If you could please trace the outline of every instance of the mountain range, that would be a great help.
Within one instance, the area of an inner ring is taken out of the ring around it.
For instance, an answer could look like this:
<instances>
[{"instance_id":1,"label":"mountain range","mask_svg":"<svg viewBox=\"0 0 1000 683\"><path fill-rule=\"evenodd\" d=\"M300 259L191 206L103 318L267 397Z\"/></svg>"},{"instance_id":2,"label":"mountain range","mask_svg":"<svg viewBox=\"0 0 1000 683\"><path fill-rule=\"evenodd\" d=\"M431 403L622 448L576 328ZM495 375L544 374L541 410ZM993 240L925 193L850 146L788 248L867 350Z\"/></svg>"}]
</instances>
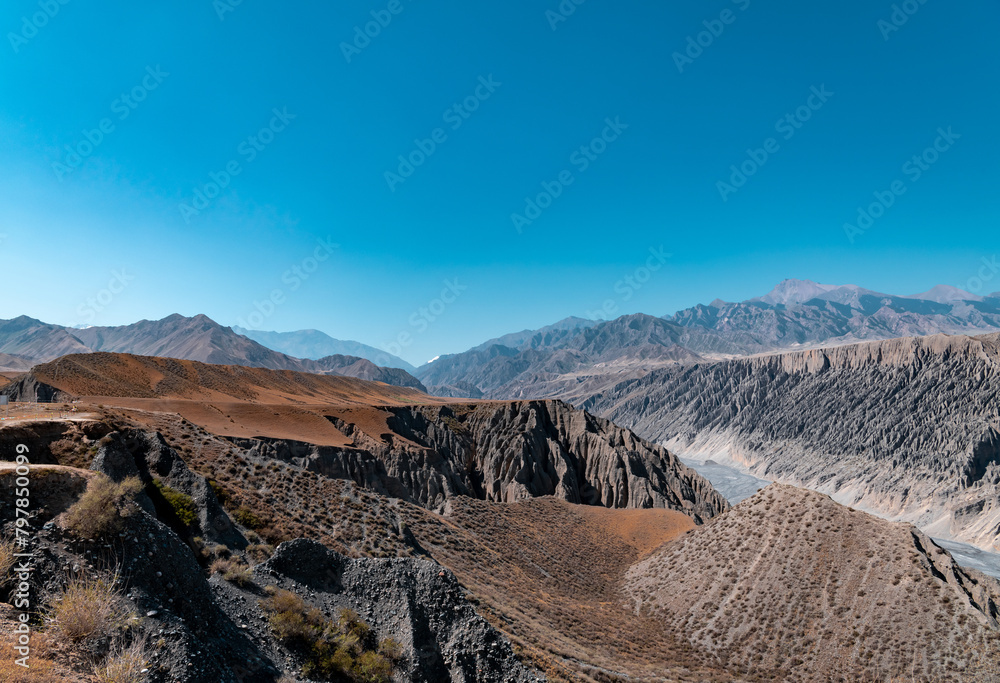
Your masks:
<instances>
[{"instance_id":1,"label":"mountain range","mask_svg":"<svg viewBox=\"0 0 1000 683\"><path fill-rule=\"evenodd\" d=\"M442 356L417 370L414 375L440 395L498 398L521 397L558 397L573 400L614 386L617 382L637 378L661 367L792 349L841 345L863 341L936 334L972 334L1000 329L1000 292L982 297L942 284L922 294L901 296L880 293L853 285L823 285L807 280L784 280L768 294L735 304L717 300L707 305L699 305L662 317L636 313L605 322L571 318L541 329L510 334L486 342L463 353Z\"/></svg>"},{"instance_id":2,"label":"mountain range","mask_svg":"<svg viewBox=\"0 0 1000 683\"><path fill-rule=\"evenodd\" d=\"M853 285L822 285L806 280L785 280L767 295L738 303L715 301L706 306L700 305L676 313L666 319L686 327L706 330L731 343L740 355L765 352L802 346L833 345L862 341L941 333L964 334L1000 329L1000 295L977 296L950 286L940 285L923 294L900 296L877 292ZM692 351L711 351L694 341Z\"/></svg>"},{"instance_id":3,"label":"mountain range","mask_svg":"<svg viewBox=\"0 0 1000 683\"><path fill-rule=\"evenodd\" d=\"M401 369L411 373L417 368L400 358L380 349L359 342L336 339L319 330L311 329L288 332L281 332L254 330L233 326L232 330L266 347L298 358L318 360L333 355L351 356L365 359L379 366Z\"/></svg>"},{"instance_id":4,"label":"mountain range","mask_svg":"<svg viewBox=\"0 0 1000 683\"><path fill-rule=\"evenodd\" d=\"M50 324L25 316L0 322L0 371L19 371L66 354L104 351L177 358L204 362L344 375L426 390L441 396L476 398L550 398L583 399L622 380L637 378L662 367L792 349L848 344L860 341L935 334L973 334L1000 329L1000 293L980 296L941 284L924 293L902 296L884 294L852 285L825 285L806 280L785 280L765 295L737 303L716 300L661 317L638 313L606 321L571 317L535 330L525 330L497 337L461 353L442 356L416 369L404 360L361 342L337 340L318 330L272 332L223 327L203 314L188 318L176 314L157 321L144 320L130 325L76 329Z\"/></svg>"},{"instance_id":5,"label":"mountain range","mask_svg":"<svg viewBox=\"0 0 1000 683\"><path fill-rule=\"evenodd\" d=\"M26 316L0 321L0 371L22 371L31 365L71 354L99 352L112 352L190 360L223 365L237 365L323 374L337 374L425 390L424 386L406 371L398 368L383 368L364 358L342 355L331 355L314 360L294 357L266 347L203 315L188 317L175 314L157 321L143 320L129 325L109 327L70 328L46 323Z\"/></svg>"}]
</instances>

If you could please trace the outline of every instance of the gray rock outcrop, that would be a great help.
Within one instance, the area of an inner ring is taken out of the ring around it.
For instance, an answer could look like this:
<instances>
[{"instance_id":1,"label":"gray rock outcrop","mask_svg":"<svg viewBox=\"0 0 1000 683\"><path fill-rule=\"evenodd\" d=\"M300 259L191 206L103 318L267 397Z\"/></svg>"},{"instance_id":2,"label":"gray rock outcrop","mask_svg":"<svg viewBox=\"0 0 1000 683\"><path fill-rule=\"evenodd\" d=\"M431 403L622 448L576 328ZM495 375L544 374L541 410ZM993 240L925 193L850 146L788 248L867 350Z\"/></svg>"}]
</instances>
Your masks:
<instances>
[{"instance_id":1,"label":"gray rock outcrop","mask_svg":"<svg viewBox=\"0 0 1000 683\"><path fill-rule=\"evenodd\" d=\"M397 679L420 683L451 681L455 683L524 683L544 681L543 677L530 671L515 656L510 642L478 615L467 599L462 588L451 572L430 561L407 559L350 559L314 541L299 539L279 545L273 557L253 570L260 585L274 585L301 594L310 604L333 616L342 608L353 609L370 625L379 639L391 637L402 646L402 661Z\"/></svg>"},{"instance_id":2,"label":"gray rock outcrop","mask_svg":"<svg viewBox=\"0 0 1000 683\"><path fill-rule=\"evenodd\" d=\"M741 359L654 372L641 379L621 383L611 391L584 401L581 405L685 456L709 458L766 479L802 485L831 494L836 500L892 518L913 522L933 536L958 539L997 553L1000 546L1000 334L973 337L937 335Z\"/></svg>"},{"instance_id":3,"label":"gray rock outcrop","mask_svg":"<svg viewBox=\"0 0 1000 683\"><path fill-rule=\"evenodd\" d=\"M100 440L98 450L91 467L116 481L121 481L130 476L137 476L147 485L155 479L191 498L198 512L198 533L210 542L224 544L231 548L244 549L248 543L219 503L206 477L191 471L175 451L170 447L159 433L129 429L109 434ZM152 514L152 503L144 493L139 499L139 503Z\"/></svg>"},{"instance_id":4,"label":"gray rock outcrop","mask_svg":"<svg viewBox=\"0 0 1000 683\"><path fill-rule=\"evenodd\" d=\"M233 439L251 455L288 461L330 477L350 479L365 487L439 511L455 496L468 496L491 501L510 502L541 496L553 496L570 502L614 508L668 508L682 511L700 523L725 510L728 504L708 483L664 448L644 441L629 431L558 401L522 401L501 403L383 408L390 431L375 437L343 419L330 418L338 428L355 442L349 449L275 440Z\"/></svg>"}]
</instances>

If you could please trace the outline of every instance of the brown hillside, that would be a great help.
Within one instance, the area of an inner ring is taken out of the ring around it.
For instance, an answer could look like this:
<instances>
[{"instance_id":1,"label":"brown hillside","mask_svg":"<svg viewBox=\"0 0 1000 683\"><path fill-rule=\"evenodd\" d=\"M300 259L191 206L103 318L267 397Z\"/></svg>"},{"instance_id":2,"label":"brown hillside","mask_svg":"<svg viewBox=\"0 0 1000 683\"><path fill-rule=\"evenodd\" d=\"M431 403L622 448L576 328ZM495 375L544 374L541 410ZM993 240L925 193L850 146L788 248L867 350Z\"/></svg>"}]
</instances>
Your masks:
<instances>
[{"instance_id":1,"label":"brown hillside","mask_svg":"<svg viewBox=\"0 0 1000 683\"><path fill-rule=\"evenodd\" d=\"M214 365L192 361L114 353L96 353L67 356L35 367L27 374L37 381L73 396L159 399L234 400L264 403L396 404L427 400L427 396L420 391L345 377L230 365Z\"/></svg>"},{"instance_id":2,"label":"brown hillside","mask_svg":"<svg viewBox=\"0 0 1000 683\"><path fill-rule=\"evenodd\" d=\"M650 550L695 528L691 519L673 510L616 510L571 504L546 497L506 504L460 498L453 501L443 519L433 516L408 514L410 507L402 510L411 531L424 549L453 572L480 602L483 611L557 680L616 681L736 680L714 667L712 656L703 656L681 639L663 630L656 619L636 618L622 599L621 587L626 570Z\"/></svg>"},{"instance_id":3,"label":"brown hillside","mask_svg":"<svg viewBox=\"0 0 1000 683\"><path fill-rule=\"evenodd\" d=\"M352 443L317 408L328 410L330 406L355 406L367 411L372 406L444 402L413 389L335 375L319 375L292 371L205 364L200 362L112 353L70 355L35 367L29 372L16 378L7 390L16 398L31 400L40 397L64 399L78 397L91 404L107 404L144 411L177 413L217 434L229 437L291 439L327 446L344 446Z\"/></svg>"},{"instance_id":4,"label":"brown hillside","mask_svg":"<svg viewBox=\"0 0 1000 683\"><path fill-rule=\"evenodd\" d=\"M997 628L1000 583L976 572L959 568L950 556L909 524L893 524L840 505L824 495L774 484L716 519L667 545L629 570L626 589L638 613L660 617L665 632L685 634L691 645L719 656L730 667L785 681L854 681L883 680L972 682L993 680L1000 664L1000 632Z\"/></svg>"}]
</instances>

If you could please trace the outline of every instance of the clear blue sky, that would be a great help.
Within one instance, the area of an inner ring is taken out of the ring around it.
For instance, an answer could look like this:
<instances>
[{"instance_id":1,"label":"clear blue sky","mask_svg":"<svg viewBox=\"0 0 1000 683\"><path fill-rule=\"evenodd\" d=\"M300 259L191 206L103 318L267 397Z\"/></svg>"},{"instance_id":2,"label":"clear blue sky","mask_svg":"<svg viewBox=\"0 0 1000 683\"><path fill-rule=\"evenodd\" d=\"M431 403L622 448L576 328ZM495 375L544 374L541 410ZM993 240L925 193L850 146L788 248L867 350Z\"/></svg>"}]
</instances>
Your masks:
<instances>
[{"instance_id":1,"label":"clear blue sky","mask_svg":"<svg viewBox=\"0 0 1000 683\"><path fill-rule=\"evenodd\" d=\"M26 314L54 323L120 324L168 315L204 313L226 325L249 320L255 303L282 289L273 313L254 319L265 330L314 329L380 346L411 333L400 354L413 363L466 348L495 335L595 312L609 299L614 311L663 314L718 297L734 301L763 293L788 276L910 294L940 283L963 285L997 248L999 164L997 2L929 0L894 31L891 2L812 3L756 0L669 3L584 1L564 22L552 19L558 1L470 3L449 1L242 3L219 16L221 1L193 0L150 7L146 3L10 0L0 12L0 249L6 285L0 318ZM852 244L843 227L897 179L906 192ZM562 174L573 180L532 223L517 230L511 216ZM717 186L771 137L778 149L735 193ZM232 162L240 171L197 216L181 208ZM615 283L634 273L660 247L671 256L629 299ZM902 168L950 127L958 135L916 179ZM436 149L402 183L385 176L438 129ZM375 10L391 20L362 49L343 50ZM829 93L797 128L775 125L824 86ZM326 237L339 245L305 280L295 276ZM676 65L689 37L720 26L695 59ZM461 294L438 302L447 281L457 282ZM577 151L602 134L613 141L594 143L589 160ZM104 292L121 269L129 281ZM616 117L627 129L604 129ZM1000 290L1000 276L981 292Z\"/></svg>"}]
</instances>

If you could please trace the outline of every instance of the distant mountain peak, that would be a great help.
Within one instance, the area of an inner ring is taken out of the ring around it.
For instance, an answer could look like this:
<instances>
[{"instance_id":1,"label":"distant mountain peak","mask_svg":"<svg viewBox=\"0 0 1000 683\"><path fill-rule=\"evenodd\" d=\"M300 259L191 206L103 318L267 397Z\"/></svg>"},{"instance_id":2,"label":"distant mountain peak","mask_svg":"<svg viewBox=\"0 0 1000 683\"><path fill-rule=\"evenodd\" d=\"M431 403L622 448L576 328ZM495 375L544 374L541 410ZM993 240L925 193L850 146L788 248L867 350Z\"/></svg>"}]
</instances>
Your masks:
<instances>
[{"instance_id":1,"label":"distant mountain peak","mask_svg":"<svg viewBox=\"0 0 1000 683\"><path fill-rule=\"evenodd\" d=\"M317 360L336 355L352 356L365 359L379 366L402 369L408 372L417 370L414 366L400 358L385 351L356 341L336 339L321 331L314 329L307 329L290 332L279 332L247 329L234 324L231 329L236 333L254 341L270 349L298 358Z\"/></svg>"},{"instance_id":2,"label":"distant mountain peak","mask_svg":"<svg viewBox=\"0 0 1000 683\"><path fill-rule=\"evenodd\" d=\"M825 285L810 280L786 279L781 282L765 296L753 298L749 301L760 301L774 305L781 304L785 305L805 302L841 287L840 285Z\"/></svg>"},{"instance_id":3,"label":"distant mountain peak","mask_svg":"<svg viewBox=\"0 0 1000 683\"><path fill-rule=\"evenodd\" d=\"M983 297L968 292L953 286L940 284L925 292L906 296L904 298L925 300L932 301L939 303L950 303L960 301L982 301Z\"/></svg>"}]
</instances>

